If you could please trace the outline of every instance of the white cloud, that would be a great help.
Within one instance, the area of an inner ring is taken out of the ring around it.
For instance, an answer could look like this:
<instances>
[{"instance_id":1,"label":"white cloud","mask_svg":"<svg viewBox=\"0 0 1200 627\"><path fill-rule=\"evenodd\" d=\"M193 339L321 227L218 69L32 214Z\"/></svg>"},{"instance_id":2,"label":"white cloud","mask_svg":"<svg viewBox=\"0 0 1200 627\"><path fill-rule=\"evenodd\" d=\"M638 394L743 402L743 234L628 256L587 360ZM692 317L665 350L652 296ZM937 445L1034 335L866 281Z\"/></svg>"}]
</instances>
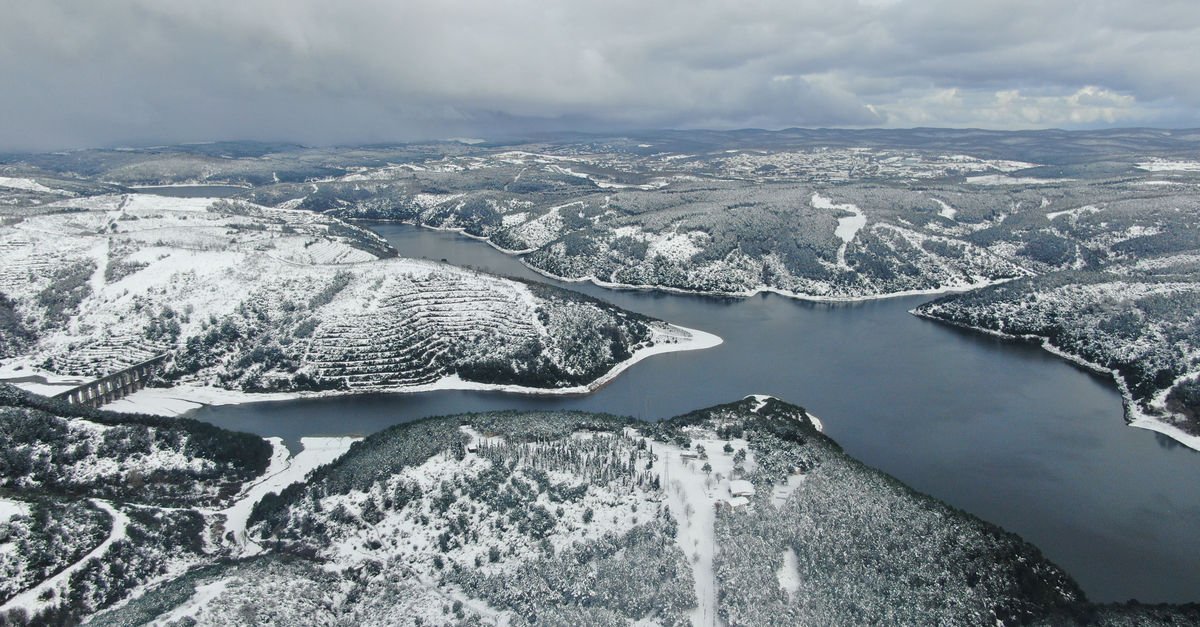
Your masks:
<instances>
[{"instance_id":1,"label":"white cloud","mask_svg":"<svg viewBox=\"0 0 1200 627\"><path fill-rule=\"evenodd\" d=\"M1192 1L1062 0L861 0L857 2L778 0L736 4L719 0L575 0L561 4L524 0L359 1L271 0L115 0L101 3L45 0L7 3L0 27L0 117L0 149L222 138L293 139L310 142L381 141L462 134L493 135L530 129L720 126L931 125L1019 127L1142 124L1200 125L1200 87L1193 61L1200 56L1200 5Z\"/></svg>"},{"instance_id":2,"label":"white cloud","mask_svg":"<svg viewBox=\"0 0 1200 627\"><path fill-rule=\"evenodd\" d=\"M1001 129L1126 125L1146 124L1163 115L1164 110L1142 106L1134 96L1095 86L1085 86L1074 91L1056 93L1043 89L1036 93L1028 93L1020 89L963 91L958 89L919 91L904 95L892 101L874 105L885 117L889 126L915 126L935 123L948 126L976 126Z\"/></svg>"}]
</instances>

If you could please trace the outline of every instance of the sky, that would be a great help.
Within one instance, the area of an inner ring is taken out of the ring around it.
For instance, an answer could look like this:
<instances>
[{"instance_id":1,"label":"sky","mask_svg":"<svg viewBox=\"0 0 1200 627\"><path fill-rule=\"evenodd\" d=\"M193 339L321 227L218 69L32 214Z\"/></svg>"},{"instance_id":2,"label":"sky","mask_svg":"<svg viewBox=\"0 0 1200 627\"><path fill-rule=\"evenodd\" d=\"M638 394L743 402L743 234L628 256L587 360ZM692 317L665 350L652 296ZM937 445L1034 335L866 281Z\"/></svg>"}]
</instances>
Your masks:
<instances>
[{"instance_id":1,"label":"sky","mask_svg":"<svg viewBox=\"0 0 1200 627\"><path fill-rule=\"evenodd\" d=\"M615 131L657 128L911 127L924 126L993 128L1200 127L1200 1L1194 0L430 0L0 0L0 150L36 150L238 139L294 141L314 145L406 141L452 137L500 138L541 131Z\"/></svg>"}]
</instances>

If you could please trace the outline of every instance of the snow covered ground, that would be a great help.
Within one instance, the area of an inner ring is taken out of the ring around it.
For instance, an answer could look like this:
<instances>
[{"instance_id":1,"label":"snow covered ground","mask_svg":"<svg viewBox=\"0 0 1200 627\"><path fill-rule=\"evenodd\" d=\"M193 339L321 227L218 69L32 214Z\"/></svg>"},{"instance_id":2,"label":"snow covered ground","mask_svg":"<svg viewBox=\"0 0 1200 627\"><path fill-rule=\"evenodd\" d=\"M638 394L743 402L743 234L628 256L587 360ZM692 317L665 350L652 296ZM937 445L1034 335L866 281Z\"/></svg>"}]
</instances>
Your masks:
<instances>
[{"instance_id":1,"label":"snow covered ground","mask_svg":"<svg viewBox=\"0 0 1200 627\"><path fill-rule=\"evenodd\" d=\"M58 602L62 597L73 574L86 566L90 561L97 560L102 561L105 554L114 543L125 538L129 520L128 516L104 500L92 499L94 505L108 513L112 521L109 535L97 546L79 560L36 586L17 595L0 607L0 614L13 610L22 609L31 616Z\"/></svg>"},{"instance_id":2,"label":"snow covered ground","mask_svg":"<svg viewBox=\"0 0 1200 627\"><path fill-rule=\"evenodd\" d=\"M298 393L251 393L212 387L183 384L167 388L145 388L119 400L106 404L103 409L120 412L141 413L165 416L177 416L206 405L223 405L265 401L286 400L300 397Z\"/></svg>"},{"instance_id":3,"label":"snow covered ground","mask_svg":"<svg viewBox=\"0 0 1200 627\"><path fill-rule=\"evenodd\" d=\"M1061 178L1048 178L1018 177L996 174L967 177L964 182L968 184L989 186L996 185L1046 185L1064 183L1073 181L1075 179Z\"/></svg>"},{"instance_id":4,"label":"snow covered ground","mask_svg":"<svg viewBox=\"0 0 1200 627\"><path fill-rule=\"evenodd\" d=\"M183 604L175 608L166 614L155 619L150 625L157 627L179 624L187 619L194 620L201 611L211 602L225 592L228 583L224 579L196 586L194 595Z\"/></svg>"},{"instance_id":5,"label":"snow covered ground","mask_svg":"<svg viewBox=\"0 0 1200 627\"><path fill-rule=\"evenodd\" d=\"M848 268L845 258L847 246L854 238L858 231L865 227L867 220L865 214L855 205L848 203L835 203L830 199L815 192L811 199L811 205L818 209L834 209L848 212L853 215L838 218L838 224L835 230L835 235L843 242L837 252L837 265L842 268Z\"/></svg>"},{"instance_id":6,"label":"snow covered ground","mask_svg":"<svg viewBox=\"0 0 1200 627\"><path fill-rule=\"evenodd\" d=\"M747 472L754 468L753 453L745 440L735 438L730 440L718 439L714 433L697 429L690 432L692 439L690 449L655 441L653 448L659 459L655 466L671 512L679 524L676 540L692 567L695 590L699 605L693 612L691 618L693 625L702 626L722 625L717 612L717 585L713 562L717 550L714 531L715 510L718 505L737 501L731 491L731 482L734 476L734 457L739 450L747 452L744 465ZM768 397L756 396L761 408ZM723 449L728 441L734 452L727 452Z\"/></svg>"},{"instance_id":7,"label":"snow covered ground","mask_svg":"<svg viewBox=\"0 0 1200 627\"><path fill-rule=\"evenodd\" d=\"M15 360L0 365L0 383L7 383L19 388L33 393L51 397L71 389L89 381L83 377L66 376L46 371L26 363L22 363L23 360Z\"/></svg>"},{"instance_id":8,"label":"snow covered ground","mask_svg":"<svg viewBox=\"0 0 1200 627\"><path fill-rule=\"evenodd\" d=\"M1073 219L1083 215L1100 212L1101 209L1092 205L1085 205L1079 207L1047 213L1046 218L1052 221L1061 216L1069 216Z\"/></svg>"},{"instance_id":9,"label":"snow covered ground","mask_svg":"<svg viewBox=\"0 0 1200 627\"><path fill-rule=\"evenodd\" d=\"M932 200L940 206L939 216L952 220L954 220L957 214L957 210L942 200L935 198Z\"/></svg>"},{"instance_id":10,"label":"snow covered ground","mask_svg":"<svg viewBox=\"0 0 1200 627\"><path fill-rule=\"evenodd\" d=\"M0 522L6 522L15 516L29 515L30 509L27 503L3 497L0 497Z\"/></svg>"},{"instance_id":11,"label":"snow covered ground","mask_svg":"<svg viewBox=\"0 0 1200 627\"><path fill-rule=\"evenodd\" d=\"M290 484L302 482L312 470L332 462L349 450L350 446L362 438L346 437L306 437L301 439L302 450L293 457L279 437L266 438L272 444L273 452L269 466L261 479L245 488L234 504L220 512L225 518L224 530L241 549L242 556L256 555L262 551L261 547L246 535L246 524L255 504L269 493L279 493Z\"/></svg>"},{"instance_id":12,"label":"snow covered ground","mask_svg":"<svg viewBox=\"0 0 1200 627\"><path fill-rule=\"evenodd\" d=\"M781 588L783 588L790 598L794 598L799 591L802 584L799 573L799 565L797 556L794 550L790 548L783 552L783 563L777 571L776 575Z\"/></svg>"},{"instance_id":13,"label":"snow covered ground","mask_svg":"<svg viewBox=\"0 0 1200 627\"><path fill-rule=\"evenodd\" d=\"M1138 163L1136 167L1142 170L1154 172L1170 172L1174 171L1183 172L1200 172L1200 161L1173 160L1156 158L1148 161Z\"/></svg>"},{"instance_id":14,"label":"snow covered ground","mask_svg":"<svg viewBox=\"0 0 1200 627\"><path fill-rule=\"evenodd\" d=\"M652 326L654 344L637 350L630 358L617 364L607 373L590 384L565 388L536 388L514 385L490 384L464 380L456 374L443 377L436 382L396 388L390 391L400 393L413 393L443 390L465 390L494 391L530 395L577 395L592 392L611 381L631 366L651 356L676 352L707 349L720 345L723 340L714 334L675 325ZM205 405L226 405L345 394L342 392L301 392L251 393L212 387L183 384L168 388L145 388L104 406L107 410L169 416L177 416Z\"/></svg>"},{"instance_id":15,"label":"snow covered ground","mask_svg":"<svg viewBox=\"0 0 1200 627\"><path fill-rule=\"evenodd\" d=\"M0 187L46 193L57 193L62 194L67 193L60 190L55 190L45 186L29 178L12 177L0 176Z\"/></svg>"},{"instance_id":16,"label":"snow covered ground","mask_svg":"<svg viewBox=\"0 0 1200 627\"><path fill-rule=\"evenodd\" d=\"M649 325L602 304L558 296L551 290L430 261L381 257L392 250L374 234L317 214L202 198L166 198L140 194L103 196L67 201L62 205L85 210L32 216L0 230L0 286L31 324L50 319L29 353L3 365L2 372L16 379L41 374L32 364L78 379L91 379L167 353L167 367L183 370L166 377L182 385L175 391L147 390L110 408L176 415L201 404L280 399L300 395L247 395L223 390L423 391L441 389L483 389L542 394L541 388L467 383L452 374L510 360L523 379L538 380L540 364L524 347L537 343L566 380L546 381L555 393L586 393L639 360L657 353L704 348L720 342L712 335L663 324ZM634 356L617 364L609 340L597 330L609 327L627 337ZM47 289L77 294L53 311L42 305ZM609 368L609 376L590 382L582 374L596 371L596 359ZM30 379L25 387L40 392L59 392ZM649 331L653 346L634 347Z\"/></svg>"}]
</instances>

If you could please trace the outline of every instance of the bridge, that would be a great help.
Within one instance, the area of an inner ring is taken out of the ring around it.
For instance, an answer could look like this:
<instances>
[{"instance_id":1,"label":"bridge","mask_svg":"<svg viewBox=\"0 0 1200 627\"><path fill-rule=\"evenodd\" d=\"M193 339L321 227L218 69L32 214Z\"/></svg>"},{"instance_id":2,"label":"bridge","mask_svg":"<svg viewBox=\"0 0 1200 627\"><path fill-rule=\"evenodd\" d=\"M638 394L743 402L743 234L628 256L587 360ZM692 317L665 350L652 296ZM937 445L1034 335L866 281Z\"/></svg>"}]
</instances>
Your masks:
<instances>
[{"instance_id":1,"label":"bridge","mask_svg":"<svg viewBox=\"0 0 1200 627\"><path fill-rule=\"evenodd\" d=\"M167 355L163 354L58 394L54 398L73 404L85 405L96 408L120 399L145 387L147 383L160 369Z\"/></svg>"}]
</instances>

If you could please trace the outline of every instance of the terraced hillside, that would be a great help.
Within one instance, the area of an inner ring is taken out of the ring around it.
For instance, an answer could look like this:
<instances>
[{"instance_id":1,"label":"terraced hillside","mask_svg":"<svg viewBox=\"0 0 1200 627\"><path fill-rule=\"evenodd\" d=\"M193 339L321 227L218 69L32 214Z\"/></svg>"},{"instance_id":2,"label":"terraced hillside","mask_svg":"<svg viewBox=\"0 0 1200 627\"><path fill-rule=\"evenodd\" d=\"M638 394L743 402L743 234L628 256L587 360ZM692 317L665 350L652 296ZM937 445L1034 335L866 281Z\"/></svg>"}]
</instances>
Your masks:
<instances>
[{"instance_id":1,"label":"terraced hillside","mask_svg":"<svg viewBox=\"0 0 1200 627\"><path fill-rule=\"evenodd\" d=\"M395 251L375 235L332 218L306 212L266 208L241 202L120 195L67 199L13 213L0 230L0 288L8 321L0 330L0 346L7 351L4 375L44 374L53 377L95 378L165 353L164 381L250 392L406 390L432 386L505 385L525 388L583 390L626 362L670 345L681 350L689 345L690 333L565 291L513 281L437 263L395 258Z\"/></svg>"},{"instance_id":2,"label":"terraced hillside","mask_svg":"<svg viewBox=\"0 0 1200 627\"><path fill-rule=\"evenodd\" d=\"M992 132L969 130L848 131L791 129L783 131L649 132L627 137L561 135L502 145L447 143L331 149L239 143L145 151L82 151L68 155L26 155L3 158L5 223L113 189L118 184L222 182L242 186L240 197L262 205L343 217L399 220L483 238L545 274L612 285L736 295L766 290L806 299L853 300L916 292L960 291L1016 280L1012 289L996 289L922 310L933 318L989 329L1037 335L1068 356L1116 371L1128 392L1129 417L1195 445L1197 340L1191 313L1159 305L1165 289L1189 295L1198 268L1174 262L1200 254L1199 133L1155 130ZM395 347L368 355L339 355L299 373L304 354L279 347L289 364L278 373L218 383L248 389L377 386L388 364L404 364L396 382L419 385L445 375L510 382L524 382L529 367L506 368L499 362L449 364L464 353L421 339L426 331L390 326L388 340L410 338L440 357L424 359ZM52 323L62 324L100 270L96 255L76 255L70 264L49 265L44 256L23 253L29 242L2 238L0 248L19 272L0 273L0 297L19 283L49 285L21 275L50 277L60 289L0 300L0 355L23 353L42 343L24 313L35 300ZM52 352L62 371L84 371L93 362L131 360L155 354L166 345L140 328ZM357 259L368 251L309 242L285 252L304 263ZM549 364L549 378L562 385L589 365ZM351 332L330 327L317 345L366 342ZM113 280L140 267L137 259L103 265ZM209 367L185 359L181 377ZM227 246L219 237L190 246ZM1033 306L1036 292L1056 306Z\"/></svg>"}]
</instances>

